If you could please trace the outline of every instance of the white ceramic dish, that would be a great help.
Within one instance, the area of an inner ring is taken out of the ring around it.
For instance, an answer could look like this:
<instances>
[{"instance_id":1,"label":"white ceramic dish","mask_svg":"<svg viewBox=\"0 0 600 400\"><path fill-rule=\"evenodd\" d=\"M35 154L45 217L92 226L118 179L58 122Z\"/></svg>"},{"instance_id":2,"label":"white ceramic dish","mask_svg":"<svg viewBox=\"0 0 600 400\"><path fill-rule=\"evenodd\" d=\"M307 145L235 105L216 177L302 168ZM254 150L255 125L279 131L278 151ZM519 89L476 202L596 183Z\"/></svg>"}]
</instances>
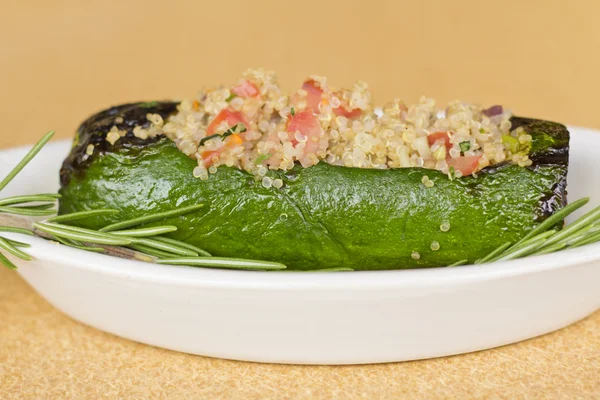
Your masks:
<instances>
[{"instance_id":1,"label":"white ceramic dish","mask_svg":"<svg viewBox=\"0 0 600 400\"><path fill-rule=\"evenodd\" d=\"M355 364L388 362L438 357L486 349L523 340L561 328L587 316L600 308L600 244L554 254L489 265L402 271L322 273L267 273L163 266L113 258L68 248L39 239L19 237L33 245L29 252L37 259L29 263L20 262L18 271L29 284L57 308L78 321L125 338L178 351L214 357L263 362L313 364ZM569 190L571 200L590 195L594 206L600 204L600 176L597 172L600 152L600 132L575 127L572 132ZM70 146L66 141L49 144L2 195L51 192L58 189L58 169ZM24 155L25 148L0 152L0 171L7 171Z\"/></svg>"}]
</instances>

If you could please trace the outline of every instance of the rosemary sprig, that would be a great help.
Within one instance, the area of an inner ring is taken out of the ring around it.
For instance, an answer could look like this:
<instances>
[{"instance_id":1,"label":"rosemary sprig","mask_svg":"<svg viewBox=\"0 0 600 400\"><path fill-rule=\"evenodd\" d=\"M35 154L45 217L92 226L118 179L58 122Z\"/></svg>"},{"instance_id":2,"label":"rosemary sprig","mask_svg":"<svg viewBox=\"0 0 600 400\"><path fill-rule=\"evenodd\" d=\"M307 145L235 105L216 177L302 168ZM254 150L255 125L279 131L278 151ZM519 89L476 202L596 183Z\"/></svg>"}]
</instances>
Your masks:
<instances>
[{"instance_id":1,"label":"rosemary sprig","mask_svg":"<svg viewBox=\"0 0 600 400\"><path fill-rule=\"evenodd\" d=\"M600 207L595 208L561 230L551 229L577 210L589 202L589 198L582 198L566 206L552 215L517 242L511 245L504 244L476 263L488 262L505 261L528 256L548 254L565 249L578 247L600 241Z\"/></svg>"}]
</instances>

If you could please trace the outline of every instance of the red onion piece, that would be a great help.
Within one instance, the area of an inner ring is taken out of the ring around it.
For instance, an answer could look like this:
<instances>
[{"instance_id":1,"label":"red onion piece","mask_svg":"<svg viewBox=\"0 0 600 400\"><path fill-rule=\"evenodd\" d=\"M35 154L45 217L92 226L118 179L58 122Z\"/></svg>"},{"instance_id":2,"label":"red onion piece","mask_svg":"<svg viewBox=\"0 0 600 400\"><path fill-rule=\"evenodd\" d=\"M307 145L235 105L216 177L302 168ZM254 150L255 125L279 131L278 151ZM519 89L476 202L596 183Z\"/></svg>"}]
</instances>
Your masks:
<instances>
[{"instance_id":1,"label":"red onion piece","mask_svg":"<svg viewBox=\"0 0 600 400\"><path fill-rule=\"evenodd\" d=\"M500 105L495 105L483 110L483 114L487 116L487 117L491 117L499 115L503 113L503 107Z\"/></svg>"}]
</instances>

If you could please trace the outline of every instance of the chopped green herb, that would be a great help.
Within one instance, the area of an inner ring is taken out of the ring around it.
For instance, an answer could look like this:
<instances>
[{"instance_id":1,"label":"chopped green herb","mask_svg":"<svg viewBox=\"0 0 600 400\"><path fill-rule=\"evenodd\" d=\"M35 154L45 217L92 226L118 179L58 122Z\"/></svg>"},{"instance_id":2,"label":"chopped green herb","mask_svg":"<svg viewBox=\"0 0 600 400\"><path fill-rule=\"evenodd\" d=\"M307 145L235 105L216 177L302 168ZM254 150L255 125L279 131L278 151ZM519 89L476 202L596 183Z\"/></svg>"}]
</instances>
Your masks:
<instances>
[{"instance_id":1,"label":"chopped green herb","mask_svg":"<svg viewBox=\"0 0 600 400\"><path fill-rule=\"evenodd\" d=\"M254 165L258 165L270 158L272 155L268 153L267 154L263 154L256 158L256 159L254 163L256 164Z\"/></svg>"},{"instance_id":2,"label":"chopped green herb","mask_svg":"<svg viewBox=\"0 0 600 400\"><path fill-rule=\"evenodd\" d=\"M293 117L295 114L295 108L293 107L292 106L290 112Z\"/></svg>"},{"instance_id":3,"label":"chopped green herb","mask_svg":"<svg viewBox=\"0 0 600 400\"><path fill-rule=\"evenodd\" d=\"M139 103L139 106L143 108L150 108L155 107L158 105L158 101L151 101L149 102L145 102Z\"/></svg>"},{"instance_id":4,"label":"chopped green herb","mask_svg":"<svg viewBox=\"0 0 600 400\"><path fill-rule=\"evenodd\" d=\"M484 128L480 128L479 131L479 133L484 134L485 133L485 129Z\"/></svg>"},{"instance_id":5,"label":"chopped green herb","mask_svg":"<svg viewBox=\"0 0 600 400\"><path fill-rule=\"evenodd\" d=\"M235 98L238 97L235 93L231 93L229 97L224 101L229 102Z\"/></svg>"},{"instance_id":6,"label":"chopped green herb","mask_svg":"<svg viewBox=\"0 0 600 400\"><path fill-rule=\"evenodd\" d=\"M221 134L214 134L206 137L202 139L199 143L200 146L204 145L205 142L212 139L221 137L219 138L223 139L223 140L229 136L230 136L235 133L242 133L247 131L247 130L244 124L240 123L228 129L228 130Z\"/></svg>"},{"instance_id":7,"label":"chopped green herb","mask_svg":"<svg viewBox=\"0 0 600 400\"><path fill-rule=\"evenodd\" d=\"M519 141L515 138L509 135L503 135L502 137L502 141L505 146L507 150L514 154L518 153L520 149L520 145Z\"/></svg>"},{"instance_id":8,"label":"chopped green herb","mask_svg":"<svg viewBox=\"0 0 600 400\"><path fill-rule=\"evenodd\" d=\"M448 172L448 176L450 180L451 181L452 181L456 178L455 169L453 166L450 166Z\"/></svg>"},{"instance_id":9,"label":"chopped green herb","mask_svg":"<svg viewBox=\"0 0 600 400\"><path fill-rule=\"evenodd\" d=\"M471 145L470 141L462 141L464 142L460 142L459 145L462 153L464 153L470 150L471 146Z\"/></svg>"}]
</instances>

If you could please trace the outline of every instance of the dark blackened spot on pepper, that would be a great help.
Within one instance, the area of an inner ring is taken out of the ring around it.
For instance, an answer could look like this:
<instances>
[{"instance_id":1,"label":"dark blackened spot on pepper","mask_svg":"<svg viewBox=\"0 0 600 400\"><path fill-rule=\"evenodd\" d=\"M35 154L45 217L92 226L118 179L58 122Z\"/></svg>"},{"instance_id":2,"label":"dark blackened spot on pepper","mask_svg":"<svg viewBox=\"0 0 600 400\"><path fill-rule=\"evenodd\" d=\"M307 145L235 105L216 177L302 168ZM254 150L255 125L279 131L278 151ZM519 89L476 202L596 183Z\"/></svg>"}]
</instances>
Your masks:
<instances>
[{"instance_id":1,"label":"dark blackened spot on pepper","mask_svg":"<svg viewBox=\"0 0 600 400\"><path fill-rule=\"evenodd\" d=\"M143 147L157 142L164 137L160 136L154 138L140 139L133 134L133 129L137 126L147 129L152 124L147 119L147 114L159 114L164 120L177 111L178 102L167 101L155 102L135 103L115 106L94 115L83 122L77 131L76 143L68 157L64 162L60 173L61 185L65 186L69 184L72 175L83 176L86 169L99 154L110 152L115 152L122 148ZM106 139L107 134L113 126L127 133L112 145ZM87 147L92 144L95 148L93 157L87 154Z\"/></svg>"}]
</instances>

